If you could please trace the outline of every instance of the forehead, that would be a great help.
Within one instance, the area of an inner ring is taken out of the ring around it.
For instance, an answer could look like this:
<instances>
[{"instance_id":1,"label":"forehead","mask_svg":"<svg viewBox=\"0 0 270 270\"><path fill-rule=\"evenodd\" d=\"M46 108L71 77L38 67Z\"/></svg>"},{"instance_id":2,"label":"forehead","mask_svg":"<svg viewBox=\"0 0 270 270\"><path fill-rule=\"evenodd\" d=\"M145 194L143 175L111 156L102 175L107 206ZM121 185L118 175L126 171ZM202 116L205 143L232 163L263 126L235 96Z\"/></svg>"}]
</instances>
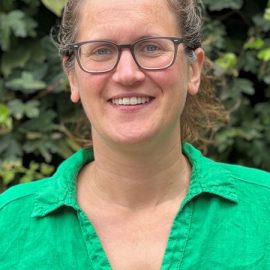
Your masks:
<instances>
[{"instance_id":1,"label":"forehead","mask_svg":"<svg viewBox=\"0 0 270 270\"><path fill-rule=\"evenodd\" d=\"M142 35L153 34L162 35L179 35L178 30L176 17L169 7L167 0L138 0L134 1L130 0L84 0L84 1L80 9L79 20L79 39L92 38L98 38L101 36L108 34L112 36L117 33L127 37L140 31Z\"/></svg>"}]
</instances>

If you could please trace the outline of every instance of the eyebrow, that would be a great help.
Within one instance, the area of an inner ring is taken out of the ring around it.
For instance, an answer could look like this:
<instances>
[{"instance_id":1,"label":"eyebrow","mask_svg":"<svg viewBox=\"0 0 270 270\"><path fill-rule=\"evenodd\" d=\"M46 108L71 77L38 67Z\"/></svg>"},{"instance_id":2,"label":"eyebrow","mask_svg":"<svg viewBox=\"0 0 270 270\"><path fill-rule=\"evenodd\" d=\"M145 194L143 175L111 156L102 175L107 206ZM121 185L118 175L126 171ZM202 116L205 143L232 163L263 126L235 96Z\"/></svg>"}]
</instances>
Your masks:
<instances>
[{"instance_id":1,"label":"eyebrow","mask_svg":"<svg viewBox=\"0 0 270 270\"><path fill-rule=\"evenodd\" d=\"M116 39L103 38L99 37L101 38L94 38L96 37L82 41L78 42L81 43L79 42L90 41L96 41L111 42L117 44L121 44L123 43L119 43ZM137 37L133 40L127 43L133 43L139 40L146 38L159 37L160 35L160 37L163 35L153 34L149 34L145 35L142 35ZM126 45L126 42L125 43Z\"/></svg>"}]
</instances>

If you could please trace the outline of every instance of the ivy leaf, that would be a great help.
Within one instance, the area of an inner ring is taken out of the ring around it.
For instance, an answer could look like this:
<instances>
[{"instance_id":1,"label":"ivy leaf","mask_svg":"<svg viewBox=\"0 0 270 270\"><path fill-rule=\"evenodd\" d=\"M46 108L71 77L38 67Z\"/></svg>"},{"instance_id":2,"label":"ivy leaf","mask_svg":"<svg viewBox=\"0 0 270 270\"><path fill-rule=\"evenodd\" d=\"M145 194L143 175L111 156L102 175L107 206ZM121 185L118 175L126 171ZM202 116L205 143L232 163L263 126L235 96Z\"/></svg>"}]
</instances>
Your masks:
<instances>
[{"instance_id":1,"label":"ivy leaf","mask_svg":"<svg viewBox=\"0 0 270 270\"><path fill-rule=\"evenodd\" d=\"M18 10L14 10L7 14L1 14L0 17L1 26L0 30L1 36L1 46L3 50L7 50L9 48L10 44L10 38L11 30L13 30L15 35L19 37L24 37L26 36L26 32L23 21L24 17L24 13L22 11Z\"/></svg>"},{"instance_id":2,"label":"ivy leaf","mask_svg":"<svg viewBox=\"0 0 270 270\"><path fill-rule=\"evenodd\" d=\"M253 37L249 39L244 46L245 49L260 49L265 45L265 41L264 40L260 38L255 38Z\"/></svg>"},{"instance_id":3,"label":"ivy leaf","mask_svg":"<svg viewBox=\"0 0 270 270\"><path fill-rule=\"evenodd\" d=\"M5 77L9 76L14 68L21 67L21 68L25 66L26 62L30 59L31 53L30 55L30 50L23 47L19 47L18 49L14 50L12 50L3 54L1 64L1 68L3 73Z\"/></svg>"},{"instance_id":4,"label":"ivy leaf","mask_svg":"<svg viewBox=\"0 0 270 270\"><path fill-rule=\"evenodd\" d=\"M214 54L213 53L213 51L215 48L219 50L222 49L224 49L225 46L226 32L224 25L220 24L222 23L218 21L209 21L209 23L205 25L203 30L204 34L206 37L203 43L203 47L204 47L208 55Z\"/></svg>"},{"instance_id":5,"label":"ivy leaf","mask_svg":"<svg viewBox=\"0 0 270 270\"><path fill-rule=\"evenodd\" d=\"M18 120L22 119L24 115L25 115L30 118L34 118L39 116L39 108L38 108L40 104L39 101L33 100L35 101L30 101L24 104L21 100L17 99L10 101L8 104L9 107L12 115Z\"/></svg>"},{"instance_id":6,"label":"ivy leaf","mask_svg":"<svg viewBox=\"0 0 270 270\"><path fill-rule=\"evenodd\" d=\"M6 160L16 160L20 158L21 158L22 152L22 150L20 145L10 134L2 137L1 136L0 145L0 159L1 161Z\"/></svg>"},{"instance_id":7,"label":"ivy leaf","mask_svg":"<svg viewBox=\"0 0 270 270\"><path fill-rule=\"evenodd\" d=\"M36 100L32 100L34 101L30 101L25 104L24 109L26 116L30 118L35 118L39 116L39 108L40 102Z\"/></svg>"},{"instance_id":8,"label":"ivy leaf","mask_svg":"<svg viewBox=\"0 0 270 270\"><path fill-rule=\"evenodd\" d=\"M220 76L226 73L230 73L234 74L236 69L237 63L237 57L234 53L228 52L229 53L225 53L222 57L218 58L215 62L216 69L215 70L215 74L216 76Z\"/></svg>"},{"instance_id":9,"label":"ivy leaf","mask_svg":"<svg viewBox=\"0 0 270 270\"><path fill-rule=\"evenodd\" d=\"M24 105L21 100L16 99L11 101L8 104L10 110L13 117L18 120L22 119L22 118L24 114Z\"/></svg>"},{"instance_id":10,"label":"ivy leaf","mask_svg":"<svg viewBox=\"0 0 270 270\"><path fill-rule=\"evenodd\" d=\"M260 30L266 32L267 34L270 30L270 21L265 19L265 18L260 15L258 15L253 17L253 20L255 24Z\"/></svg>"},{"instance_id":11,"label":"ivy leaf","mask_svg":"<svg viewBox=\"0 0 270 270\"><path fill-rule=\"evenodd\" d=\"M22 162L20 161L8 161L10 162L5 161L1 164L0 165L0 180L6 185L10 184L15 179L16 171L15 169L19 167L20 166Z\"/></svg>"},{"instance_id":12,"label":"ivy leaf","mask_svg":"<svg viewBox=\"0 0 270 270\"><path fill-rule=\"evenodd\" d=\"M17 91L22 91L26 93L33 93L37 91L38 90L43 89L47 86L46 85L43 81L37 80L34 77L32 73L28 72L22 72L22 74L21 78L14 79L8 82L7 82L6 86L11 89Z\"/></svg>"},{"instance_id":13,"label":"ivy leaf","mask_svg":"<svg viewBox=\"0 0 270 270\"><path fill-rule=\"evenodd\" d=\"M246 79L243 79L239 78L234 80L230 90L232 91L241 92L246 94L251 95L255 93L255 90L253 85L252 82Z\"/></svg>"},{"instance_id":14,"label":"ivy leaf","mask_svg":"<svg viewBox=\"0 0 270 270\"><path fill-rule=\"evenodd\" d=\"M5 77L7 77L11 74L14 69L19 68L25 68L25 65L28 64L32 59L32 63L38 63L38 67L41 68L45 66L44 59L45 61L44 51L42 50L41 43L40 41L34 41L36 42L31 41L27 41L19 44L13 44L13 48L8 51L3 53L1 63L1 68L3 73ZM37 71L37 67L30 67L29 70ZM42 65L40 64L43 63Z\"/></svg>"},{"instance_id":15,"label":"ivy leaf","mask_svg":"<svg viewBox=\"0 0 270 270\"><path fill-rule=\"evenodd\" d=\"M10 111L8 107L3 104L0 104L0 134L3 134L9 132L12 128L12 118L10 116Z\"/></svg>"},{"instance_id":16,"label":"ivy leaf","mask_svg":"<svg viewBox=\"0 0 270 270\"><path fill-rule=\"evenodd\" d=\"M229 9L238 10L242 7L243 3L243 0L204 0L203 3L208 6L209 10L214 11L219 11L225 9Z\"/></svg>"},{"instance_id":17,"label":"ivy leaf","mask_svg":"<svg viewBox=\"0 0 270 270\"><path fill-rule=\"evenodd\" d=\"M270 107L268 103L266 102L262 103L260 103L255 107L255 111L260 117L260 119L262 123L265 127L270 127L270 116L269 118L270 112Z\"/></svg>"},{"instance_id":18,"label":"ivy leaf","mask_svg":"<svg viewBox=\"0 0 270 270\"><path fill-rule=\"evenodd\" d=\"M268 0L267 6L265 10L264 17L265 20L270 21L270 0Z\"/></svg>"},{"instance_id":19,"label":"ivy leaf","mask_svg":"<svg viewBox=\"0 0 270 270\"><path fill-rule=\"evenodd\" d=\"M34 118L29 120L23 124L22 124L20 128L20 132L28 134L26 133L31 132L38 132L42 134L47 133L51 133L54 128L54 124L53 122L56 116L56 114L53 110L45 111L42 110L37 118Z\"/></svg>"},{"instance_id":20,"label":"ivy leaf","mask_svg":"<svg viewBox=\"0 0 270 270\"><path fill-rule=\"evenodd\" d=\"M47 162L51 162L52 157L52 153L58 152L57 151L57 149L54 143L52 141L51 142L47 136L43 136L43 137L38 139L38 140L27 141L23 146L23 150L27 153L40 153L46 161Z\"/></svg>"},{"instance_id":21,"label":"ivy leaf","mask_svg":"<svg viewBox=\"0 0 270 270\"><path fill-rule=\"evenodd\" d=\"M222 57L218 58L215 62L221 67L226 70L231 69L235 67L236 67L237 62L237 58L235 54L233 53L225 53Z\"/></svg>"},{"instance_id":22,"label":"ivy leaf","mask_svg":"<svg viewBox=\"0 0 270 270\"><path fill-rule=\"evenodd\" d=\"M270 21L270 8L268 8L265 10L264 19Z\"/></svg>"},{"instance_id":23,"label":"ivy leaf","mask_svg":"<svg viewBox=\"0 0 270 270\"><path fill-rule=\"evenodd\" d=\"M51 0L41 0L41 1L44 5L45 6L51 11L59 17L61 16L61 13L64 6L66 2L66 0L57 0L59 1Z\"/></svg>"},{"instance_id":24,"label":"ivy leaf","mask_svg":"<svg viewBox=\"0 0 270 270\"><path fill-rule=\"evenodd\" d=\"M26 24L22 23L24 19L24 13L18 10L14 10L16 11L12 11L7 17L9 25L12 29L14 33L17 37L26 37L27 33L26 30L25 25Z\"/></svg>"},{"instance_id":25,"label":"ivy leaf","mask_svg":"<svg viewBox=\"0 0 270 270\"><path fill-rule=\"evenodd\" d=\"M34 9L38 7L39 7L40 3L38 1L32 0L21 0L26 3L28 8L31 7L29 8Z\"/></svg>"},{"instance_id":26,"label":"ivy leaf","mask_svg":"<svg viewBox=\"0 0 270 270\"><path fill-rule=\"evenodd\" d=\"M9 1L1 1L0 4L0 9L1 11L5 11L13 9L15 9L14 5L14 1L16 0L11 0Z\"/></svg>"},{"instance_id":27,"label":"ivy leaf","mask_svg":"<svg viewBox=\"0 0 270 270\"><path fill-rule=\"evenodd\" d=\"M46 176L52 174L54 170L54 167L49 165L45 163L41 163L40 168L40 172L44 175Z\"/></svg>"},{"instance_id":28,"label":"ivy leaf","mask_svg":"<svg viewBox=\"0 0 270 270\"><path fill-rule=\"evenodd\" d=\"M270 48L265 48L267 49L264 49L260 51L259 51L257 55L259 59L265 62L270 61Z\"/></svg>"},{"instance_id":29,"label":"ivy leaf","mask_svg":"<svg viewBox=\"0 0 270 270\"><path fill-rule=\"evenodd\" d=\"M7 14L3 14L3 15L5 19L6 26L12 29L17 37L24 37L26 36L26 32L25 25L23 22L25 15L22 11L18 10L14 10Z\"/></svg>"},{"instance_id":30,"label":"ivy leaf","mask_svg":"<svg viewBox=\"0 0 270 270\"><path fill-rule=\"evenodd\" d=\"M10 46L10 40L12 31L16 37L20 37L24 38L28 36L35 36L36 33L35 33L34 29L37 25L35 21L31 18L26 16L22 11L18 10L14 10L9 13L5 14L4 13L0 14L0 44L2 48L4 51L8 50Z\"/></svg>"}]
</instances>

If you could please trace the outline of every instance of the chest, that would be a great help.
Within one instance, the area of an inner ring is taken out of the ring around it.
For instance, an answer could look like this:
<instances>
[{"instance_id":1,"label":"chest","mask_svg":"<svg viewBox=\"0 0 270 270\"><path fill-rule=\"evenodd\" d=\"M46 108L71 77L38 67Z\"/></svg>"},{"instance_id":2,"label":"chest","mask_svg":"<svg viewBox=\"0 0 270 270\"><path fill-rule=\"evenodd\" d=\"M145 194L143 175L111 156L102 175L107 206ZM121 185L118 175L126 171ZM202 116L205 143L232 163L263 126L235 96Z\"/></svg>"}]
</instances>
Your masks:
<instances>
[{"instance_id":1,"label":"chest","mask_svg":"<svg viewBox=\"0 0 270 270\"><path fill-rule=\"evenodd\" d=\"M138 222L133 222L129 219L107 220L94 221L95 225L95 230L86 215L81 211L76 212L71 209L63 208L43 218L31 218L31 222L13 222L17 228L2 235L3 239L8 236L9 241L0 241L1 252L0 257L0 269L35 269L46 270L83 269L106 270L137 269L188 270L192 269L209 270L231 270L270 269L270 236L269 214L265 215L260 214L260 209L249 207L249 211L243 211L240 205L230 204L224 209L216 201L203 204L202 199L199 206L196 202L191 202L175 217L171 231L170 223L162 222L163 218L155 222L146 216ZM101 248L100 239L105 253ZM167 235L170 230L169 240ZM112 267L108 263L108 257Z\"/></svg>"},{"instance_id":2,"label":"chest","mask_svg":"<svg viewBox=\"0 0 270 270\"><path fill-rule=\"evenodd\" d=\"M157 219L147 216L143 218L133 219L122 219L124 218L110 220L106 219L89 217L89 218L94 226L100 241L113 270L124 270L128 269L133 270L159 270L161 267L172 225L174 217L171 213L170 217L163 220L159 218Z\"/></svg>"}]
</instances>

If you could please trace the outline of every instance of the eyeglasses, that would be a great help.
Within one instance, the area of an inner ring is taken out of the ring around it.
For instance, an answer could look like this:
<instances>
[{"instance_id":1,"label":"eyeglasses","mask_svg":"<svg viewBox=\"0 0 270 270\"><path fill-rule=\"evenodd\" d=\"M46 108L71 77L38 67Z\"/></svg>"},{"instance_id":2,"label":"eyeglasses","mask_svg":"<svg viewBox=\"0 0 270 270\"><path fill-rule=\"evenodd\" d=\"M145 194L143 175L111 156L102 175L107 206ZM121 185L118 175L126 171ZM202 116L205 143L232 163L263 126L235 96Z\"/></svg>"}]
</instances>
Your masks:
<instances>
[{"instance_id":1,"label":"eyeglasses","mask_svg":"<svg viewBox=\"0 0 270 270\"><path fill-rule=\"evenodd\" d=\"M152 70L152 71L165 69L173 65L175 61L178 47L181 43L186 44L183 38L173 37L150 37L141 39L132 44L126 44L118 45L112 42L106 41L87 41L68 45L67 48L70 54L74 53L79 65L84 72L91 73L104 73L113 70L117 65L120 59L122 50L126 48L130 50L136 64L142 69L147 70Z\"/></svg>"}]
</instances>

